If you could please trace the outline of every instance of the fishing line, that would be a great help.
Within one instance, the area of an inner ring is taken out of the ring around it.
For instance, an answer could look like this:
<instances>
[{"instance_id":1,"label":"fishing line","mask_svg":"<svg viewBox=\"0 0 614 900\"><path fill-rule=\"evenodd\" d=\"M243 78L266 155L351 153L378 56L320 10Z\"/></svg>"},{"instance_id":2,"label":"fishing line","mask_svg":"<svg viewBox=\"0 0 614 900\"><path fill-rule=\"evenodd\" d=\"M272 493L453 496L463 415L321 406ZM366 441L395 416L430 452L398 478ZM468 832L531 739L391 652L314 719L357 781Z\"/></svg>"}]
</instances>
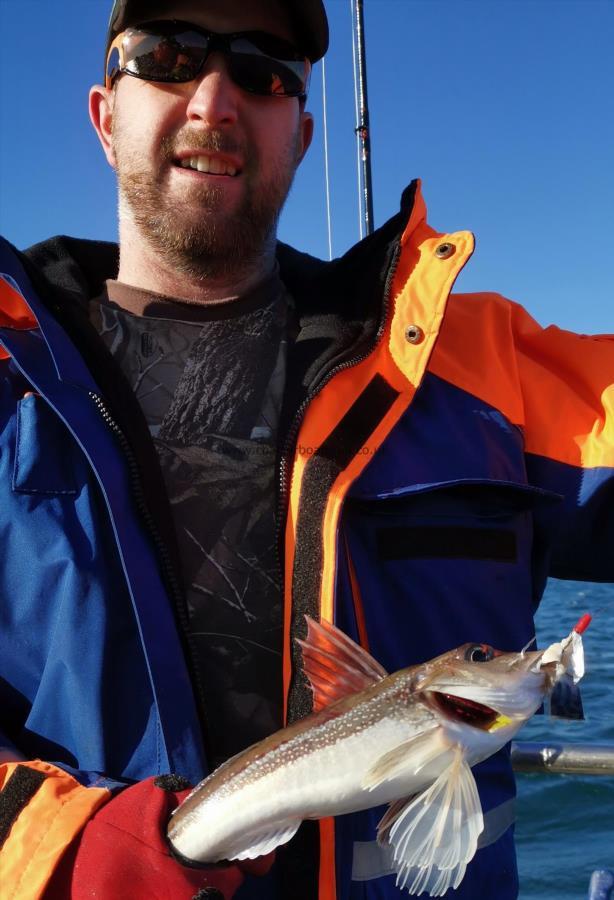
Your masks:
<instances>
[{"instance_id":1,"label":"fishing line","mask_svg":"<svg viewBox=\"0 0 614 900\"><path fill-rule=\"evenodd\" d=\"M361 165L360 140L358 130L360 122L359 116L358 84L356 50L356 42L354 34L355 9L354 0L350 0L350 6L352 26L352 43L353 65L354 89L355 111L356 135L357 180L358 214L360 240L363 236L362 198Z\"/></svg>"},{"instance_id":2,"label":"fishing line","mask_svg":"<svg viewBox=\"0 0 614 900\"><path fill-rule=\"evenodd\" d=\"M603 612L609 609L614 601L614 598L609 600L604 604L594 610L593 616L597 616Z\"/></svg>"},{"instance_id":3,"label":"fishing line","mask_svg":"<svg viewBox=\"0 0 614 900\"><path fill-rule=\"evenodd\" d=\"M537 638L538 637L534 636L528 642L522 649L520 652L520 655L523 656L532 644L536 642Z\"/></svg>"},{"instance_id":4,"label":"fishing line","mask_svg":"<svg viewBox=\"0 0 614 900\"><path fill-rule=\"evenodd\" d=\"M326 74L326 65L324 57L322 60L322 90L323 112L323 123L324 145L325 168L326 201L327 215L329 260L332 260L332 228L330 204L329 162L328 149L327 105Z\"/></svg>"}]
</instances>

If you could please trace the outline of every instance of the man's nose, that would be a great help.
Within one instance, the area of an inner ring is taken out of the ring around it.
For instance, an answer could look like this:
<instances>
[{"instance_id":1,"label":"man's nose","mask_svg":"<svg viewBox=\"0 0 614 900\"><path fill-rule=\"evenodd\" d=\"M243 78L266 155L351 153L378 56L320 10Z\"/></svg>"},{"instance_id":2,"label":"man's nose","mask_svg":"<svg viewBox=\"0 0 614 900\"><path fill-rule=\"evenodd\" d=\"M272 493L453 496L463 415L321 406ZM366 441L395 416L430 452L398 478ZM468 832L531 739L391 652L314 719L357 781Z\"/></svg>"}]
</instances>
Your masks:
<instances>
[{"instance_id":1,"label":"man's nose","mask_svg":"<svg viewBox=\"0 0 614 900\"><path fill-rule=\"evenodd\" d=\"M223 57L216 53L207 60L203 69L199 75L190 86L192 90L186 112L187 118L192 121L200 120L211 126L217 126L225 124L232 124L237 121L239 105L241 100L241 89L232 81Z\"/></svg>"}]
</instances>

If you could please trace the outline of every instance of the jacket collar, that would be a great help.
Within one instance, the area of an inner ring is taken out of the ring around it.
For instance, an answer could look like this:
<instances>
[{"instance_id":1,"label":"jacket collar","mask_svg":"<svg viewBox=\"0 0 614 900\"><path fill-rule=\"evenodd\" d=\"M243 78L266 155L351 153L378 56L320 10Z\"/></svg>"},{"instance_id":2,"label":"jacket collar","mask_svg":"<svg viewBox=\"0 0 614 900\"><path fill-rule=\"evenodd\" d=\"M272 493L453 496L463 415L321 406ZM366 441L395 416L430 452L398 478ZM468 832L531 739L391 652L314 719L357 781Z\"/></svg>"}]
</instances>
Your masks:
<instances>
[{"instance_id":1,"label":"jacket collar","mask_svg":"<svg viewBox=\"0 0 614 900\"><path fill-rule=\"evenodd\" d=\"M343 256L330 262L320 260L278 241L277 254L282 278L295 300L300 322L304 323L315 317L334 316L341 322L364 322L373 316L373 288L383 282L381 269L390 243L401 236L407 224L422 205L418 181L413 181L403 193L400 211L379 229L354 246ZM119 250L115 243L57 236L33 246L24 252L28 274L32 277L32 268L39 274L34 276L45 300L50 297L58 303L79 304L103 292L106 279L116 277L119 263Z\"/></svg>"},{"instance_id":2,"label":"jacket collar","mask_svg":"<svg viewBox=\"0 0 614 900\"><path fill-rule=\"evenodd\" d=\"M294 300L300 331L292 351L289 378L293 387L292 394L305 394L316 385L324 373L338 362L361 353L374 339L381 317L384 286L394 248L425 214L418 181L413 181L403 193L399 212L384 225L349 250L345 255L331 262L325 262L280 242L277 249L281 277ZM36 293L55 321L65 329L83 355L95 378L101 381L96 359L101 356L97 336L88 321L87 301L101 293L108 278L117 277L119 254L117 244L59 236L35 245L19 256ZM91 388L86 371L65 356L55 361L60 375Z\"/></svg>"}]
</instances>

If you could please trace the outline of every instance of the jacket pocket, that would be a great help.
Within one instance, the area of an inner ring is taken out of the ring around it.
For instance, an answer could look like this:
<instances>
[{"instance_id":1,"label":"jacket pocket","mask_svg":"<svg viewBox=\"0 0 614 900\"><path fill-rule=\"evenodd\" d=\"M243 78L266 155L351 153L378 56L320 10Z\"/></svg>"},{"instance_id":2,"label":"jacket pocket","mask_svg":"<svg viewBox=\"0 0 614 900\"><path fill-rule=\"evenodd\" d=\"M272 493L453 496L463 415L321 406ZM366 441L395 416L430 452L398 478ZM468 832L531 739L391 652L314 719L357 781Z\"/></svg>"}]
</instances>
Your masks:
<instances>
[{"instance_id":1,"label":"jacket pocket","mask_svg":"<svg viewBox=\"0 0 614 900\"><path fill-rule=\"evenodd\" d=\"M485 480L467 480L440 484L411 487L393 494L353 500L356 511L370 519L374 530L378 559L386 561L409 559L447 559L517 563L519 554L519 523L526 520L525 515L540 507L561 500L559 496L525 484Z\"/></svg>"},{"instance_id":2,"label":"jacket pocket","mask_svg":"<svg viewBox=\"0 0 614 900\"><path fill-rule=\"evenodd\" d=\"M365 627L371 651L389 671L429 659L469 640L490 643L503 650L521 648L533 635L533 614L543 589L542 562L547 556L538 524L542 512L561 498L526 484L488 480L465 480L433 485L411 486L393 494L351 498L345 505L342 524L355 569L355 577L363 602Z\"/></svg>"},{"instance_id":3,"label":"jacket pocket","mask_svg":"<svg viewBox=\"0 0 614 900\"><path fill-rule=\"evenodd\" d=\"M74 442L66 426L41 396L33 393L29 393L18 402L17 413L16 443L12 485L13 491L19 493L48 495L53 496L77 493L77 489L73 463L75 448Z\"/></svg>"}]
</instances>

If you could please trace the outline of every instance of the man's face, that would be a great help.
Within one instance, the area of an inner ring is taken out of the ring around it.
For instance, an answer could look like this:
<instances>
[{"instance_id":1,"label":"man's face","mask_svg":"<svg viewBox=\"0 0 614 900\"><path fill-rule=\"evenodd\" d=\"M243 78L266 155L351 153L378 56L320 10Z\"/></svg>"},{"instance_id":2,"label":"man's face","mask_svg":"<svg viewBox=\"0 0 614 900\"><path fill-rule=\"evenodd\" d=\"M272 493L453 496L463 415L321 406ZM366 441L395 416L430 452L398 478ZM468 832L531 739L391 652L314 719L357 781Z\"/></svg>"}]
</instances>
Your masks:
<instances>
[{"instance_id":1,"label":"man's face","mask_svg":"<svg viewBox=\"0 0 614 900\"><path fill-rule=\"evenodd\" d=\"M150 83L127 75L121 76L114 90L110 156L118 175L121 212L129 217L150 243L178 269L195 278L222 276L236 269L238 260L247 265L262 255L269 242L274 239L277 220L299 162L308 145L311 133L311 120L295 98L264 97L247 93L231 81L222 54L211 55L197 79L185 84ZM276 8L275 0L246 4L239 0L210 0L203 9L202 0L171 3L171 11L154 17L182 19L217 32L263 30L291 40L290 28ZM182 160L199 158L201 172L181 165Z\"/></svg>"}]
</instances>

